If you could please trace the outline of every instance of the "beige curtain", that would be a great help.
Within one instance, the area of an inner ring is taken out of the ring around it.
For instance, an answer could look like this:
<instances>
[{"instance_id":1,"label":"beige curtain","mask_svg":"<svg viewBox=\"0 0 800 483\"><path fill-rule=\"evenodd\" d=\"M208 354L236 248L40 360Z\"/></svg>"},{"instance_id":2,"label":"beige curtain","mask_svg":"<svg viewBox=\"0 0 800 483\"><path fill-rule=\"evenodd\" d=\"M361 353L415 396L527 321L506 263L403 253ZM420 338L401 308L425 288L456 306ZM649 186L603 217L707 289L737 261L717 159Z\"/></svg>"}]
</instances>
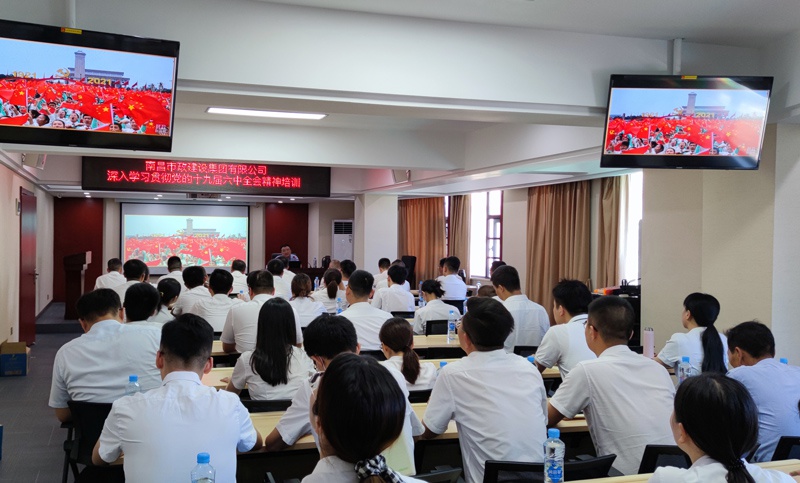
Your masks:
<instances>
[{"instance_id":1,"label":"beige curtain","mask_svg":"<svg viewBox=\"0 0 800 483\"><path fill-rule=\"evenodd\" d=\"M606 287L618 285L620 281L620 220L623 186L626 180L625 176L603 178L601 181L600 206L598 224L598 232L597 278L596 287Z\"/></svg>"},{"instance_id":2,"label":"beige curtain","mask_svg":"<svg viewBox=\"0 0 800 483\"><path fill-rule=\"evenodd\" d=\"M529 222L527 232L528 256L527 294L530 299L544 306L552 320L552 287L562 278L588 281L590 274L590 181L577 182L529 188L528 195Z\"/></svg>"},{"instance_id":3,"label":"beige curtain","mask_svg":"<svg viewBox=\"0 0 800 483\"><path fill-rule=\"evenodd\" d=\"M445 227L444 198L401 199L398 203L398 249L401 256L408 255L417 257L415 270L417 282L436 277L439 259L445 254Z\"/></svg>"},{"instance_id":4,"label":"beige curtain","mask_svg":"<svg viewBox=\"0 0 800 483\"><path fill-rule=\"evenodd\" d=\"M471 203L469 195L459 195L457 196L451 196L449 200L449 209L448 256L455 256L459 258L461 262L461 267L465 270L468 281L470 275L469 271L470 249L470 229Z\"/></svg>"}]
</instances>

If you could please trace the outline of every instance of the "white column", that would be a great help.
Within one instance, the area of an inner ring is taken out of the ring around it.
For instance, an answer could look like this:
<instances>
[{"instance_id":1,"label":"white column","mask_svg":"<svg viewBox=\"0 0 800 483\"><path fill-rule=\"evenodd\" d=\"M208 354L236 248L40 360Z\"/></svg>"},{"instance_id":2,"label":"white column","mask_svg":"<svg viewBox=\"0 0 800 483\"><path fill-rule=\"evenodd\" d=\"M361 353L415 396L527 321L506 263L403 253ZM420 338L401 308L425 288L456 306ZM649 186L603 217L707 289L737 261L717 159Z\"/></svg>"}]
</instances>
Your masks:
<instances>
[{"instance_id":1,"label":"white column","mask_svg":"<svg viewBox=\"0 0 800 483\"><path fill-rule=\"evenodd\" d=\"M528 268L527 251L528 199L528 188L503 190L502 260L517 269L520 277L522 291L526 294L526 288Z\"/></svg>"},{"instance_id":2,"label":"white column","mask_svg":"<svg viewBox=\"0 0 800 483\"><path fill-rule=\"evenodd\" d=\"M385 195L364 194L356 196L355 202L354 241L354 261L359 269L364 269L371 272L377 271L377 261L383 257L393 259L403 255L398 253L398 197L394 195Z\"/></svg>"}]
</instances>

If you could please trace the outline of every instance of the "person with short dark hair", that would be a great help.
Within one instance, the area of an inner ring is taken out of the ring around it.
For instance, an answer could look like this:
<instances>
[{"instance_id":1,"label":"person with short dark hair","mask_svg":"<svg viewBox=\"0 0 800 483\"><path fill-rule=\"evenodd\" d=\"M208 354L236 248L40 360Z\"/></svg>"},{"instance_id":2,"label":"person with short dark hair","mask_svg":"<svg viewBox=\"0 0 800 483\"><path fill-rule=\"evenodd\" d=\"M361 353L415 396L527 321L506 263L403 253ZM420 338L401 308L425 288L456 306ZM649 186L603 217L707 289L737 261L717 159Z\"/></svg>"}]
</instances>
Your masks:
<instances>
[{"instance_id":1,"label":"person with short dark hair","mask_svg":"<svg viewBox=\"0 0 800 483\"><path fill-rule=\"evenodd\" d=\"M439 260L438 269L438 273L439 277L443 276L444 274L444 266L447 260L447 256Z\"/></svg>"},{"instance_id":2,"label":"person with short dark hair","mask_svg":"<svg viewBox=\"0 0 800 483\"><path fill-rule=\"evenodd\" d=\"M551 290L554 298L553 309L553 314L556 324L547 331L536 351L535 358L537 366L541 372L557 364L562 379L566 378L572 368L579 362L585 360L595 359L596 355L590 350L586 342L584 324L588 316L588 307L592 300L591 292L585 284L577 280L569 280L563 279Z\"/></svg>"},{"instance_id":3,"label":"person with short dark hair","mask_svg":"<svg viewBox=\"0 0 800 483\"><path fill-rule=\"evenodd\" d=\"M268 262L267 269L273 276L273 280L275 291L274 296L282 298L288 301L291 299L291 288L282 277L285 271L285 267L283 261L280 259L273 259Z\"/></svg>"},{"instance_id":4,"label":"person with short dark hair","mask_svg":"<svg viewBox=\"0 0 800 483\"><path fill-rule=\"evenodd\" d=\"M373 287L375 291L385 288L389 288L388 277L388 268L386 273L384 272L386 276L379 280L373 282ZM397 260L392 261L389 266L390 268L396 266L400 267L406 270L406 274L408 274L407 268L404 262L400 259L395 259ZM402 287L405 291L410 293L411 288L408 280L405 280L402 285Z\"/></svg>"},{"instance_id":5,"label":"person with short dark hair","mask_svg":"<svg viewBox=\"0 0 800 483\"><path fill-rule=\"evenodd\" d=\"M444 294L441 284L438 280L425 280L422 284L420 296L425 302L425 306L415 311L414 318L413 329L416 334L424 335L428 321L433 320L447 320L451 311L453 311L456 317L460 318L461 314L459 309L451 305L445 303L441 300Z\"/></svg>"},{"instance_id":6,"label":"person with short dark hair","mask_svg":"<svg viewBox=\"0 0 800 483\"><path fill-rule=\"evenodd\" d=\"M339 268L342 274L343 283L346 287L353 272L357 270L356 264L352 260L347 259L340 261L340 266Z\"/></svg>"},{"instance_id":7,"label":"person with short dark hair","mask_svg":"<svg viewBox=\"0 0 800 483\"><path fill-rule=\"evenodd\" d=\"M415 309L415 303L413 295L403 287L406 282L407 272L405 268L398 265L393 265L387 271L388 277L387 282L389 287L379 289L375 291L370 305L388 312L399 311L406 311L413 312Z\"/></svg>"},{"instance_id":8,"label":"person with short dark hair","mask_svg":"<svg viewBox=\"0 0 800 483\"><path fill-rule=\"evenodd\" d=\"M800 367L780 363L775 357L775 339L767 326L756 321L749 321L740 324L726 331L728 348L728 356L732 367L727 376L740 382L747 388L757 407L759 424L758 439L760 446L755 455L754 462L770 461L781 436L800 435L800 415L797 404L800 399Z\"/></svg>"},{"instance_id":9,"label":"person with short dark hair","mask_svg":"<svg viewBox=\"0 0 800 483\"><path fill-rule=\"evenodd\" d=\"M327 312L326 309L322 303L310 298L313 293L313 286L310 278L306 273L301 273L294 277L291 284L292 298L289 302L294 309L299 318L296 322L301 328L306 326L317 317Z\"/></svg>"},{"instance_id":10,"label":"person with short dark hair","mask_svg":"<svg viewBox=\"0 0 800 483\"><path fill-rule=\"evenodd\" d=\"M325 308L327 313L332 314L336 314L338 309L337 303L341 305L343 310L347 308L347 303L344 284L343 284L341 272L337 269L327 269L324 273L322 281L318 290L312 294L312 298L316 301L322 303Z\"/></svg>"},{"instance_id":11,"label":"person with short dark hair","mask_svg":"<svg viewBox=\"0 0 800 483\"><path fill-rule=\"evenodd\" d=\"M123 264L123 275L126 280L124 283L110 288L114 290L119 297L121 302L124 303L125 295L129 287L137 283L145 282L149 271L146 265L143 261L136 259L130 259Z\"/></svg>"},{"instance_id":12,"label":"person with short dark hair","mask_svg":"<svg viewBox=\"0 0 800 483\"><path fill-rule=\"evenodd\" d=\"M55 409L57 418L63 422L71 419L71 414L67 404L68 400L103 403L109 403L124 396L129 374L138 374L141 388L145 391L158 387L161 383L160 374L154 363L160 340L160 331L157 327L124 325L121 304L117 293L110 289L99 289L82 295L76 305L79 322L85 334L64 344L58 351L54 361L49 406Z\"/></svg>"},{"instance_id":13,"label":"person with short dark hair","mask_svg":"<svg viewBox=\"0 0 800 483\"><path fill-rule=\"evenodd\" d=\"M490 278L491 276L496 269L502 266L504 266L507 264L503 261L501 260L494 260L490 266L489 274Z\"/></svg>"},{"instance_id":14,"label":"person with short dark hair","mask_svg":"<svg viewBox=\"0 0 800 483\"><path fill-rule=\"evenodd\" d=\"M359 341L363 350L380 350L379 332L384 322L393 317L390 313L370 305L369 298L373 284L373 277L369 272L362 270L356 270L352 274L345 291L346 298L349 306L341 315L351 321L356 328Z\"/></svg>"},{"instance_id":15,"label":"person with short dark hair","mask_svg":"<svg viewBox=\"0 0 800 483\"><path fill-rule=\"evenodd\" d=\"M588 428L598 456L617 454L613 467L627 475L638 472L645 446L649 444L672 444L672 436L669 421L675 389L669 374L663 366L632 351L627 344L633 332L635 316L632 306L624 299L616 296L603 296L590 303L584 332L588 347L597 355L596 359L581 361L570 371L548 404L548 425L553 426L564 418L572 418L581 411L585 414Z\"/></svg>"},{"instance_id":16,"label":"person with short dark hair","mask_svg":"<svg viewBox=\"0 0 800 483\"><path fill-rule=\"evenodd\" d=\"M423 440L444 433L451 419L455 419L459 429L459 443L464 463L465 478L468 483L479 483L483 481L485 460L498 460L530 462L543 461L542 449L546 436L546 412L547 398L542 376L525 358L504 352L504 342L514 327L514 319L501 303L493 299L473 297L467 300L467 310L458 329L458 340L468 356L442 367L436 380L423 420L426 429Z\"/></svg>"},{"instance_id":17,"label":"person with short dark hair","mask_svg":"<svg viewBox=\"0 0 800 483\"><path fill-rule=\"evenodd\" d=\"M213 329L205 320L192 314L185 314L163 325L161 332L161 341L155 364L161 372L163 383L158 389L123 398L114 403L93 452L92 460L95 465L111 464L123 454L126 481L185 481L200 451L211 454L217 481L236 481L237 452L261 448L261 436L253 426L247 410L236 395L226 391L220 391L202 384L201 377L211 371L214 360L210 357L213 340Z\"/></svg>"},{"instance_id":18,"label":"person with short dark hair","mask_svg":"<svg viewBox=\"0 0 800 483\"><path fill-rule=\"evenodd\" d=\"M659 467L648 481L654 483L681 483L686 482L775 483L784 482L791 483L795 481L790 475L779 471L763 469L746 461L744 457L756 445L759 429L756 405L747 390L742 384L719 373L709 372L689 378L679 385L674 401L674 410L669 420L675 443L688 455L693 465L688 469L665 466Z\"/></svg>"},{"instance_id":19,"label":"person with short dark hair","mask_svg":"<svg viewBox=\"0 0 800 483\"><path fill-rule=\"evenodd\" d=\"M149 283L137 283L128 288L123 306L125 323L132 324L152 324L147 320L157 313L160 297L158 290Z\"/></svg>"},{"instance_id":20,"label":"person with short dark hair","mask_svg":"<svg viewBox=\"0 0 800 483\"><path fill-rule=\"evenodd\" d=\"M391 261L387 258L381 258L378 262L379 273L373 274L374 279L374 283L373 288L376 289L379 282L387 280L388 276L387 272L391 265Z\"/></svg>"},{"instance_id":21,"label":"person with short dark hair","mask_svg":"<svg viewBox=\"0 0 800 483\"><path fill-rule=\"evenodd\" d=\"M421 363L419 357L413 349L413 329L405 318L393 317L385 322L380 331L381 350L386 358L381 364L389 367L393 367L401 372L405 378L409 391L431 389L436 375L436 367L430 362Z\"/></svg>"},{"instance_id":22,"label":"person with short dark hair","mask_svg":"<svg viewBox=\"0 0 800 483\"><path fill-rule=\"evenodd\" d=\"M480 297L493 298L497 300L502 302L497 295L496 291L491 284L487 284L481 286L477 291L477 296Z\"/></svg>"},{"instance_id":23,"label":"person with short dark hair","mask_svg":"<svg viewBox=\"0 0 800 483\"><path fill-rule=\"evenodd\" d=\"M205 285L208 280L208 276L206 270L201 266L190 266L183 270L182 277L187 290L182 293L172 310L173 315L177 316L184 313L188 313L190 308L198 301L204 299L210 299L212 296L208 289Z\"/></svg>"},{"instance_id":24,"label":"person with short dark hair","mask_svg":"<svg viewBox=\"0 0 800 483\"><path fill-rule=\"evenodd\" d=\"M528 299L526 295L522 294L520 278L516 269L508 264L499 267L492 273L491 280L498 296L514 318L515 328L505 343L505 347L508 352L513 352L514 346L520 345L533 346L539 346L550 327L550 319L544 307Z\"/></svg>"},{"instance_id":25,"label":"person with short dark hair","mask_svg":"<svg viewBox=\"0 0 800 483\"><path fill-rule=\"evenodd\" d=\"M237 298L231 298L227 295L231 294L233 283L233 275L225 269L218 268L214 270L208 279L208 290L211 296L197 299L195 303L185 311L188 313L192 313L201 317L209 323L213 327L215 332L222 332L228 314L232 307L245 302Z\"/></svg>"},{"instance_id":26,"label":"person with short dark hair","mask_svg":"<svg viewBox=\"0 0 800 483\"><path fill-rule=\"evenodd\" d=\"M442 268L442 275L436 279L441 283L444 293L443 300L462 300L466 299L467 289L465 283L458 274L461 264L460 259L454 256L451 256L446 258Z\"/></svg>"},{"instance_id":27,"label":"person with short dark hair","mask_svg":"<svg viewBox=\"0 0 800 483\"><path fill-rule=\"evenodd\" d=\"M170 278L175 280L180 283L182 293L188 290L184 284L183 275L182 259L178 256L170 256L167 260L167 267L168 273L165 275L159 278L159 280Z\"/></svg>"},{"instance_id":28,"label":"person with short dark hair","mask_svg":"<svg viewBox=\"0 0 800 483\"><path fill-rule=\"evenodd\" d=\"M380 453L386 449L402 435L408 403L405 396L397 386L391 374L373 359L352 354L341 354L332 361L320 383L316 399L312 407L311 421L320 437L320 459L312 473L303 479L304 483L352 482L367 481L375 483L422 483L422 480L406 477L393 470Z\"/></svg>"},{"instance_id":29,"label":"person with short dark hair","mask_svg":"<svg viewBox=\"0 0 800 483\"><path fill-rule=\"evenodd\" d=\"M289 244L283 244L280 248L280 257L286 259L288 263L288 261L299 261L299 259L296 255L292 253L292 250Z\"/></svg>"},{"instance_id":30,"label":"person with short dark hair","mask_svg":"<svg viewBox=\"0 0 800 483\"><path fill-rule=\"evenodd\" d=\"M246 280L247 278L245 273L247 268L246 264L243 260L235 259L231 265L231 273L234 279L232 292L239 295L240 298L245 301L249 301L248 289Z\"/></svg>"},{"instance_id":31,"label":"person with short dark hair","mask_svg":"<svg viewBox=\"0 0 800 483\"><path fill-rule=\"evenodd\" d=\"M118 258L110 258L107 263L107 273L98 277L95 283L94 290L101 288L112 288L124 284L126 280L122 273L122 261Z\"/></svg>"},{"instance_id":32,"label":"person with short dark hair","mask_svg":"<svg viewBox=\"0 0 800 483\"><path fill-rule=\"evenodd\" d=\"M177 301L181 291L181 284L176 280L172 278L160 279L157 285L160 300L157 313L148 320L152 322L164 323L174 319L171 309Z\"/></svg>"}]
</instances>

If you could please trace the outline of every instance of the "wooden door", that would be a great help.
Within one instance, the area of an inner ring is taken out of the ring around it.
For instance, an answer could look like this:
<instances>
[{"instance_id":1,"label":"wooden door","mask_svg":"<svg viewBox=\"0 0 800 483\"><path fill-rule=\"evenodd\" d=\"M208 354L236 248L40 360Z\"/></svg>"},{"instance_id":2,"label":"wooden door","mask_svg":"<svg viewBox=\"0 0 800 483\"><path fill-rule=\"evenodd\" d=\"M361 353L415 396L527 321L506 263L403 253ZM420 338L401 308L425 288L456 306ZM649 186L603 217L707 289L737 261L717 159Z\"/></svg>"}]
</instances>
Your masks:
<instances>
[{"instance_id":1,"label":"wooden door","mask_svg":"<svg viewBox=\"0 0 800 483\"><path fill-rule=\"evenodd\" d=\"M20 193L20 257L19 312L19 340L31 345L35 343L36 328L35 323L36 279L38 275L36 269L36 198L33 193L21 188Z\"/></svg>"}]
</instances>

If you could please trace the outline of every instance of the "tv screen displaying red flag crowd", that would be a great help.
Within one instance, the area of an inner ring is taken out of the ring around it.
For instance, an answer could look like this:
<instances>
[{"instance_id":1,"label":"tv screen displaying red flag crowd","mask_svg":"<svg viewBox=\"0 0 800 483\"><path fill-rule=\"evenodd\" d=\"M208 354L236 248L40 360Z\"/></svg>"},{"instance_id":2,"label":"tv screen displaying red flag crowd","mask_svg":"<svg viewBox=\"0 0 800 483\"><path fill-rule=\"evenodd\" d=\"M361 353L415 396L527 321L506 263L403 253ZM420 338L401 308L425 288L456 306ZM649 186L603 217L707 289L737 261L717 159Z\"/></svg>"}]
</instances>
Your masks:
<instances>
[{"instance_id":1,"label":"tv screen displaying red flag crowd","mask_svg":"<svg viewBox=\"0 0 800 483\"><path fill-rule=\"evenodd\" d=\"M0 21L0 141L39 144L70 145L112 148L170 150L173 118L174 85L177 71L177 43L4 21Z\"/></svg>"},{"instance_id":2,"label":"tv screen displaying red flag crowd","mask_svg":"<svg viewBox=\"0 0 800 483\"><path fill-rule=\"evenodd\" d=\"M616 83L613 75L609 98L609 103L604 142L603 167L662 167L756 169L760 155L770 96L771 78L746 78L762 82L737 82L742 79L722 78L623 76Z\"/></svg>"}]
</instances>

